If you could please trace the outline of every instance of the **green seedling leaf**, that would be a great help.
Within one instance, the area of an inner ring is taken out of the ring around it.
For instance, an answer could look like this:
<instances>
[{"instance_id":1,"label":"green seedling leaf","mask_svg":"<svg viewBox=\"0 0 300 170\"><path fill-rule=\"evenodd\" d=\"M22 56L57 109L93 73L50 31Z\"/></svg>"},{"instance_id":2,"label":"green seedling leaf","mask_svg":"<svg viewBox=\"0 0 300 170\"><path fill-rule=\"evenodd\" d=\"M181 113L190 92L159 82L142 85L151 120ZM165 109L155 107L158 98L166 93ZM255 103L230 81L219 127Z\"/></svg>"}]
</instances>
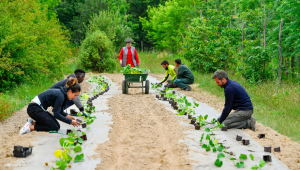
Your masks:
<instances>
[{"instance_id":1,"label":"green seedling leaf","mask_svg":"<svg viewBox=\"0 0 300 170\"><path fill-rule=\"evenodd\" d=\"M83 150L82 149L80 145L81 144L77 144L73 149L75 152L79 152Z\"/></svg>"},{"instance_id":2,"label":"green seedling leaf","mask_svg":"<svg viewBox=\"0 0 300 170\"><path fill-rule=\"evenodd\" d=\"M237 159L231 157L230 160L232 160L232 161Z\"/></svg>"},{"instance_id":3,"label":"green seedling leaf","mask_svg":"<svg viewBox=\"0 0 300 170\"><path fill-rule=\"evenodd\" d=\"M211 130L209 128L205 128L205 132L210 132Z\"/></svg>"},{"instance_id":4,"label":"green seedling leaf","mask_svg":"<svg viewBox=\"0 0 300 170\"><path fill-rule=\"evenodd\" d=\"M250 159L253 161L254 161L254 156L251 154L249 154Z\"/></svg>"},{"instance_id":5,"label":"green seedling leaf","mask_svg":"<svg viewBox=\"0 0 300 170\"><path fill-rule=\"evenodd\" d=\"M201 136L200 143L202 143L204 136L204 132Z\"/></svg>"},{"instance_id":6,"label":"green seedling leaf","mask_svg":"<svg viewBox=\"0 0 300 170\"><path fill-rule=\"evenodd\" d=\"M213 152L216 152L217 150L214 146L213 148Z\"/></svg>"},{"instance_id":7,"label":"green seedling leaf","mask_svg":"<svg viewBox=\"0 0 300 170\"><path fill-rule=\"evenodd\" d=\"M67 166L67 164L65 160L60 160L62 161L56 161L56 165L58 166L58 169L62 170L66 170L65 169Z\"/></svg>"},{"instance_id":8,"label":"green seedling leaf","mask_svg":"<svg viewBox=\"0 0 300 170\"><path fill-rule=\"evenodd\" d=\"M236 164L237 168L245 168L244 162L240 162Z\"/></svg>"},{"instance_id":9,"label":"green seedling leaf","mask_svg":"<svg viewBox=\"0 0 300 170\"><path fill-rule=\"evenodd\" d=\"M69 137L66 139L70 142L73 142L73 144L75 139L71 137Z\"/></svg>"},{"instance_id":10,"label":"green seedling leaf","mask_svg":"<svg viewBox=\"0 0 300 170\"><path fill-rule=\"evenodd\" d=\"M205 115L204 118L206 121L208 117L208 115Z\"/></svg>"},{"instance_id":11,"label":"green seedling leaf","mask_svg":"<svg viewBox=\"0 0 300 170\"><path fill-rule=\"evenodd\" d=\"M84 132L80 132L83 134L81 135L86 135L86 133Z\"/></svg>"},{"instance_id":12,"label":"green seedling leaf","mask_svg":"<svg viewBox=\"0 0 300 170\"><path fill-rule=\"evenodd\" d=\"M84 154L82 153L77 155L76 155L74 159L74 163L81 162L85 161L84 160L83 157L84 159Z\"/></svg>"},{"instance_id":13,"label":"green seedling leaf","mask_svg":"<svg viewBox=\"0 0 300 170\"><path fill-rule=\"evenodd\" d=\"M91 128L89 127L87 127L87 130Z\"/></svg>"},{"instance_id":14,"label":"green seedling leaf","mask_svg":"<svg viewBox=\"0 0 300 170\"><path fill-rule=\"evenodd\" d=\"M84 140L82 138L78 138L78 143L82 144Z\"/></svg>"},{"instance_id":15,"label":"green seedling leaf","mask_svg":"<svg viewBox=\"0 0 300 170\"><path fill-rule=\"evenodd\" d=\"M64 143L66 139L67 138L61 138L59 141L59 142L62 147L64 147Z\"/></svg>"},{"instance_id":16,"label":"green seedling leaf","mask_svg":"<svg viewBox=\"0 0 300 170\"><path fill-rule=\"evenodd\" d=\"M81 116L82 116L82 113L80 112L76 115Z\"/></svg>"},{"instance_id":17,"label":"green seedling leaf","mask_svg":"<svg viewBox=\"0 0 300 170\"><path fill-rule=\"evenodd\" d=\"M239 157L240 160L246 160L247 159L247 155L243 154L242 153Z\"/></svg>"},{"instance_id":18,"label":"green seedling leaf","mask_svg":"<svg viewBox=\"0 0 300 170\"><path fill-rule=\"evenodd\" d=\"M217 147L217 150L220 152L222 152L224 148L224 147L221 143L220 146Z\"/></svg>"},{"instance_id":19,"label":"green seedling leaf","mask_svg":"<svg viewBox=\"0 0 300 170\"><path fill-rule=\"evenodd\" d=\"M204 144L203 143L202 148L207 148L207 146L208 145Z\"/></svg>"},{"instance_id":20,"label":"green seedling leaf","mask_svg":"<svg viewBox=\"0 0 300 170\"><path fill-rule=\"evenodd\" d=\"M265 166L265 161L261 160L260 159L259 165L261 168Z\"/></svg>"},{"instance_id":21,"label":"green seedling leaf","mask_svg":"<svg viewBox=\"0 0 300 170\"><path fill-rule=\"evenodd\" d=\"M217 158L214 164L219 167L222 167L223 163L223 162L218 159Z\"/></svg>"},{"instance_id":22,"label":"green seedling leaf","mask_svg":"<svg viewBox=\"0 0 300 170\"><path fill-rule=\"evenodd\" d=\"M214 145L212 140L210 140L209 143L210 146L212 147L216 146Z\"/></svg>"},{"instance_id":23,"label":"green seedling leaf","mask_svg":"<svg viewBox=\"0 0 300 170\"><path fill-rule=\"evenodd\" d=\"M251 167L251 170L257 170L259 167L256 165L255 165Z\"/></svg>"},{"instance_id":24,"label":"green seedling leaf","mask_svg":"<svg viewBox=\"0 0 300 170\"><path fill-rule=\"evenodd\" d=\"M206 136L206 140L210 140L210 136L211 138L210 134L207 134Z\"/></svg>"},{"instance_id":25,"label":"green seedling leaf","mask_svg":"<svg viewBox=\"0 0 300 170\"><path fill-rule=\"evenodd\" d=\"M211 149L211 147L209 146L206 147L206 152L210 151Z\"/></svg>"},{"instance_id":26,"label":"green seedling leaf","mask_svg":"<svg viewBox=\"0 0 300 170\"><path fill-rule=\"evenodd\" d=\"M223 158L225 158L225 154L223 153L219 153L217 156L218 159Z\"/></svg>"}]
</instances>

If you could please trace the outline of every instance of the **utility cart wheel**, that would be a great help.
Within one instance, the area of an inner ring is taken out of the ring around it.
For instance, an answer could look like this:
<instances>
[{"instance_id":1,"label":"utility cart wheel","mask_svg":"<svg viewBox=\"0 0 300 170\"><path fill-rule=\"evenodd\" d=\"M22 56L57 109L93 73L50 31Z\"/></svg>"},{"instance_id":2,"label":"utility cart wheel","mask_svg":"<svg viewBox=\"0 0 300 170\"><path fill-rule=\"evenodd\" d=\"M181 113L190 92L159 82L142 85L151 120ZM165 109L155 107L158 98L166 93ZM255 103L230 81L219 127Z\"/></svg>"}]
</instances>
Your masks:
<instances>
[{"instance_id":1,"label":"utility cart wheel","mask_svg":"<svg viewBox=\"0 0 300 170\"><path fill-rule=\"evenodd\" d=\"M122 93L124 94L128 94L126 93L127 91L126 86L126 82L127 81L123 80L122 85Z\"/></svg>"},{"instance_id":2,"label":"utility cart wheel","mask_svg":"<svg viewBox=\"0 0 300 170\"><path fill-rule=\"evenodd\" d=\"M146 80L145 90L145 94L149 94L149 90L150 84L149 80Z\"/></svg>"}]
</instances>

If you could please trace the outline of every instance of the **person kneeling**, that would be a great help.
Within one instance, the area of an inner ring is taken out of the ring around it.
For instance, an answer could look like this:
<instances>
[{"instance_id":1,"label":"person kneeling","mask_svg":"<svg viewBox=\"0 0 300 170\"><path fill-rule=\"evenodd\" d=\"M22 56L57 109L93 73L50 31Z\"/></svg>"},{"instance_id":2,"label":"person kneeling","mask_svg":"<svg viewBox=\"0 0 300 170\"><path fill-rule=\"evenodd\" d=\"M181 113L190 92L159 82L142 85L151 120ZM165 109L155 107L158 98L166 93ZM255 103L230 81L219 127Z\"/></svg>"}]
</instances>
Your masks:
<instances>
[{"instance_id":1,"label":"person kneeling","mask_svg":"<svg viewBox=\"0 0 300 170\"><path fill-rule=\"evenodd\" d=\"M219 70L214 73L212 79L215 79L216 84L222 88L224 88L225 98L225 106L221 115L218 119L219 122L225 124L229 130L231 128L243 129L241 128L246 129L248 128L254 131L255 131L255 127L256 121L254 117L252 117L253 111L253 106L249 96L245 89L238 83L229 79L228 80L228 76L226 72L222 70ZM235 110L234 112L229 115L231 111L231 110Z\"/></svg>"},{"instance_id":2,"label":"person kneeling","mask_svg":"<svg viewBox=\"0 0 300 170\"><path fill-rule=\"evenodd\" d=\"M186 91L190 91L193 89L187 84L193 84L194 82L194 76L192 72L186 65L182 64L180 59L176 59L175 61L176 67L174 69L175 71L178 67L177 75L177 79L174 82L174 84L181 88L181 89Z\"/></svg>"},{"instance_id":3,"label":"person kneeling","mask_svg":"<svg viewBox=\"0 0 300 170\"><path fill-rule=\"evenodd\" d=\"M174 88L178 87L174 84L173 83L176 79L177 76L175 70L174 71L174 66L170 65L169 66L169 62L165 60L161 63L161 64L166 71L166 75L164 79L158 84L162 85L168 78L170 74L172 78L173 79L169 81L168 79L168 84L164 86L170 88Z\"/></svg>"},{"instance_id":4,"label":"person kneeling","mask_svg":"<svg viewBox=\"0 0 300 170\"><path fill-rule=\"evenodd\" d=\"M74 126L79 126L80 124L75 118L69 115L63 111L63 108L66 104L68 100L75 99L79 94L81 90L81 86L77 83L77 79L71 77L66 83L65 87L61 87L60 89L50 89L43 92L37 95L28 106L27 111L28 114L32 119L26 119L28 121L20 131L20 135L27 133L29 133L34 130L37 131L57 131L60 129L60 125L56 118L68 124L72 124ZM52 106L54 115L48 112L46 108ZM37 122L33 122L33 118Z\"/></svg>"}]
</instances>

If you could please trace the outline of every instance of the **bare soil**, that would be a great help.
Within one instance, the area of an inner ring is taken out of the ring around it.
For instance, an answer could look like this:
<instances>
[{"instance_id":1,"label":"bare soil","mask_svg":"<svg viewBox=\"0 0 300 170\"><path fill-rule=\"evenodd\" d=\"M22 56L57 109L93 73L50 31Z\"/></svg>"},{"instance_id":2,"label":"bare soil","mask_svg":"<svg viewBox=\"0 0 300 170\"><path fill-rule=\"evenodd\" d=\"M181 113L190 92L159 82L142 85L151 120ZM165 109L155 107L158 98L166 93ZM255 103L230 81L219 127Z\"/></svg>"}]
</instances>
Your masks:
<instances>
[{"instance_id":1,"label":"bare soil","mask_svg":"<svg viewBox=\"0 0 300 170\"><path fill-rule=\"evenodd\" d=\"M1 122L0 127L1 131L0 132L0 145L1 143L0 150L0 170L7 170L7 167L4 167L5 164L9 163L13 164L18 158L13 157L13 152L15 144L16 145L26 146L30 146L33 147L30 143L36 141L35 137L45 135L50 133L46 132L38 132L34 131L28 134L24 135L19 135L19 132L21 128L25 125L27 117L28 118L30 118L27 113L27 106L26 106L20 110L16 112L12 116L5 120ZM89 87L90 89L90 84L86 82L84 82L80 84L83 90L84 91L88 91ZM52 109L48 107L48 111L52 111ZM86 74L86 79L88 79L88 74ZM66 75L65 78L67 77Z\"/></svg>"},{"instance_id":2,"label":"bare soil","mask_svg":"<svg viewBox=\"0 0 300 170\"><path fill-rule=\"evenodd\" d=\"M179 140L185 138L185 134L182 132L190 128L179 124L180 122L176 116L170 111L166 110L164 105L160 103L151 95L141 94L141 89L129 89L129 95L122 94L117 95L109 99L108 104L110 109L106 111L112 114L114 124L113 124L108 137L110 139L106 143L98 145L96 152L100 154L95 156L102 159L102 163L98 165L97 169L102 170L128 169L133 170L144 169L179 170L192 169L191 162L187 159L188 155L188 150L187 145L183 143L179 143ZM103 74L111 79L120 86L123 79L121 74Z\"/></svg>"},{"instance_id":3,"label":"bare soil","mask_svg":"<svg viewBox=\"0 0 300 170\"><path fill-rule=\"evenodd\" d=\"M244 129L244 131L248 133L251 137L253 139L257 142L262 146L272 146L272 152L278 160L282 161L285 164L292 170L300 170L300 144L294 141L290 138L279 133L273 129L262 124L258 122L256 124L256 130L255 132L249 129ZM220 112L221 115L224 106L225 98L217 96L210 93L199 88L197 88L199 84L194 84L190 87L192 87L192 91L179 91L182 93L195 99L200 102L205 103ZM164 78L165 74L150 74L150 76L154 77L160 80ZM281 152L273 152L273 147L280 147ZM258 138L258 134L266 134L266 137L261 139ZM254 115L255 117L255 112Z\"/></svg>"}]
</instances>

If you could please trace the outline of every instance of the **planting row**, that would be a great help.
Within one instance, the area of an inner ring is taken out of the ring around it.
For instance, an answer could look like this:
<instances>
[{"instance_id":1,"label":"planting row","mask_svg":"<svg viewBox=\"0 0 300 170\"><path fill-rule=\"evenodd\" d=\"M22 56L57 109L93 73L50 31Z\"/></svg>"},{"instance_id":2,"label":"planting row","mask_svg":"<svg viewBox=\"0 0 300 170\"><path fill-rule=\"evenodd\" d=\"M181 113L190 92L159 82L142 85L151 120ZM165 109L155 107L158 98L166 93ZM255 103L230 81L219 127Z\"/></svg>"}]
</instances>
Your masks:
<instances>
[{"instance_id":1,"label":"planting row","mask_svg":"<svg viewBox=\"0 0 300 170\"><path fill-rule=\"evenodd\" d=\"M75 163L84 161L84 154L82 153L82 149L81 145L87 140L87 134L79 129L67 129L66 135L69 137L65 138L61 138L59 141L61 148L55 151L54 154L57 158L54 166L53 164L51 170L58 169L63 170L67 168L67 167L71 168L70 162L72 161ZM108 91L109 89L108 81L103 77L101 75L97 77L90 74L90 78L88 82L97 84L96 88L93 91L92 95L88 93L83 94L82 97L83 105L87 113L76 112L74 108L70 110L71 115L76 116L83 116L83 120L77 119L77 120L81 125L82 128L90 129L89 125L93 123L96 117L91 114L95 112L95 108L92 101L96 99L101 95ZM48 166L48 162L46 162L45 165ZM75 154L75 157L71 156Z\"/></svg>"},{"instance_id":2,"label":"planting row","mask_svg":"<svg viewBox=\"0 0 300 170\"><path fill-rule=\"evenodd\" d=\"M188 119L191 119L190 125L191 124L195 125L195 130L199 130L208 124L215 125L211 128L205 128L205 132L209 133L211 134L207 134L205 138L208 143L203 143L204 136L204 132L202 135L200 141L200 146L208 152L210 151L215 152L219 152L215 161L215 165L220 168L223 164L223 161L220 159L226 157L224 153L228 154L230 159L237 168L245 168L244 160L248 159L248 156L245 154L240 154L238 162L237 160L232 152L226 152L226 148L223 144L218 142L218 141L214 136L214 131L219 129L222 131L227 131L227 127L223 124L221 124L214 118L209 122L207 122L208 115L195 117L191 116L195 114L195 108L200 105L193 100L193 105L189 102L185 96L181 96L171 89L167 88L167 87L162 90L159 90L160 85L152 83L151 86L159 95L155 95L158 100L167 101L170 103L174 110L178 110L177 111L176 115L188 115ZM270 155L264 155L262 160L260 160L258 165L251 166L251 169L260 169L264 166L266 162L271 162L272 160ZM250 145L250 140L242 139L242 136L237 135L236 140L241 142L241 144L246 145ZM271 152L271 146L267 146L263 148L265 152ZM276 152L280 152L280 146L273 149ZM254 156L250 153L249 158L254 162ZM265 134L259 134L259 138L265 137Z\"/></svg>"}]
</instances>

